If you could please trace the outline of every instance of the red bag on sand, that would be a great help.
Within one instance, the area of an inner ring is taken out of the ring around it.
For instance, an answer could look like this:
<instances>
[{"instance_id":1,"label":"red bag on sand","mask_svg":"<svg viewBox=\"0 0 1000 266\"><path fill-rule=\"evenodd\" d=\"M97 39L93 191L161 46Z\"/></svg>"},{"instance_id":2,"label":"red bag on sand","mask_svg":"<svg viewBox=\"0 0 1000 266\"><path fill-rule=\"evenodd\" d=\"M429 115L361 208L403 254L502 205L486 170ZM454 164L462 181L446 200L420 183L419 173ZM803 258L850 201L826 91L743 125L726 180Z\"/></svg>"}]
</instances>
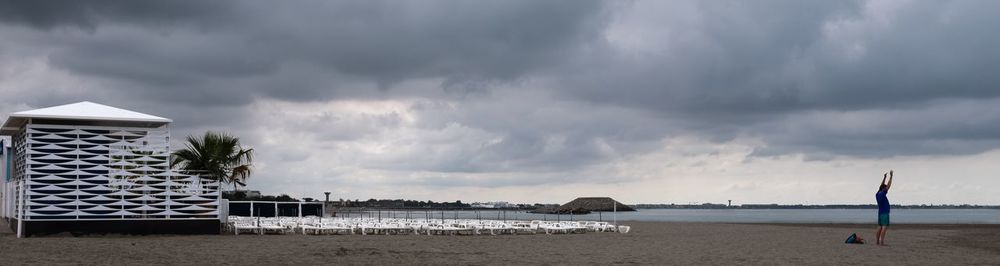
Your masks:
<instances>
[{"instance_id":1,"label":"red bag on sand","mask_svg":"<svg viewBox=\"0 0 1000 266\"><path fill-rule=\"evenodd\" d=\"M864 244L864 242L861 238L856 235L856 233L851 233L853 234L849 236L845 242L847 244Z\"/></svg>"}]
</instances>

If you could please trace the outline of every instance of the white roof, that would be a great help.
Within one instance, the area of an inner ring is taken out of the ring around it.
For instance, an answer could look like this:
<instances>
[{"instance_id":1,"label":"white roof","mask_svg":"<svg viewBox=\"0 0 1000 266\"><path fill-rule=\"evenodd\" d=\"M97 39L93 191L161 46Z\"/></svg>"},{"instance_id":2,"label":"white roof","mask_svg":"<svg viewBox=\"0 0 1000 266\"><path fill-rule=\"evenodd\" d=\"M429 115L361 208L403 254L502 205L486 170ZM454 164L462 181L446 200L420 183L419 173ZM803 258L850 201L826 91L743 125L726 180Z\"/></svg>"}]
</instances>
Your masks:
<instances>
[{"instance_id":1,"label":"white roof","mask_svg":"<svg viewBox=\"0 0 1000 266\"><path fill-rule=\"evenodd\" d=\"M51 107L32 110L13 113L9 117L36 118L69 119L102 120L125 121L156 122L173 122L169 119L150 115L100 104L86 101L76 103Z\"/></svg>"},{"instance_id":2,"label":"white roof","mask_svg":"<svg viewBox=\"0 0 1000 266\"><path fill-rule=\"evenodd\" d=\"M12 122L33 118L58 119L83 120L114 121L150 122L169 123L173 121L169 119L104 105L87 101L75 103L13 113L3 125L3 130L10 130L9 126L17 125Z\"/></svg>"}]
</instances>

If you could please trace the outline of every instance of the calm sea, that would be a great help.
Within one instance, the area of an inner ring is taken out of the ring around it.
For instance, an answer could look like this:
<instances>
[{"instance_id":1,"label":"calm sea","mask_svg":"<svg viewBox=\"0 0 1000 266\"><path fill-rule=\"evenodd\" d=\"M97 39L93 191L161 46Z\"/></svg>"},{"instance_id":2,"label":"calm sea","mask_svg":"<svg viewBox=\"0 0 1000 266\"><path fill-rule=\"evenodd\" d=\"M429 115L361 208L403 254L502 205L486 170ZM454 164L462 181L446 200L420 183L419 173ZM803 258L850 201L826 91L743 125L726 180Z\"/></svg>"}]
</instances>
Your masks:
<instances>
[{"instance_id":1,"label":"calm sea","mask_svg":"<svg viewBox=\"0 0 1000 266\"><path fill-rule=\"evenodd\" d=\"M681 209L642 209L636 212L602 213L594 213L586 215L548 215L509 211L396 211L368 212L363 215L404 218L408 215L412 218L452 218L477 219L562 220L599 220L610 221L616 217L618 221L655 221L688 222L747 223L849 223L858 224L877 223L876 209L721 209L703 210ZM1000 210L992 209L893 209L890 221L895 224L1000 224ZM341 213L341 216L357 217L360 213Z\"/></svg>"}]
</instances>

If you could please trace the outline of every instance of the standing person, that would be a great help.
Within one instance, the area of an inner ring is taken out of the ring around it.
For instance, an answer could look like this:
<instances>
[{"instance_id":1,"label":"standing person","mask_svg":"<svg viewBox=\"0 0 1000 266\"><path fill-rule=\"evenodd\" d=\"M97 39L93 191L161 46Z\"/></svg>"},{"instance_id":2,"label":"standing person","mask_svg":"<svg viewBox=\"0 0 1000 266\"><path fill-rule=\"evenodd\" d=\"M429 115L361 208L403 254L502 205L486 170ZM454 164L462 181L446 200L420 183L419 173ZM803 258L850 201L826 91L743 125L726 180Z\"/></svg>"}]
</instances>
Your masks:
<instances>
[{"instance_id":1,"label":"standing person","mask_svg":"<svg viewBox=\"0 0 1000 266\"><path fill-rule=\"evenodd\" d=\"M890 222L889 218L890 210L890 204L886 195L892 183L893 170L888 173L883 175L883 179L878 191L875 195L878 206L878 221L879 227L876 233L876 244L879 245L885 246L885 236ZM885 181L888 175L888 182Z\"/></svg>"}]
</instances>

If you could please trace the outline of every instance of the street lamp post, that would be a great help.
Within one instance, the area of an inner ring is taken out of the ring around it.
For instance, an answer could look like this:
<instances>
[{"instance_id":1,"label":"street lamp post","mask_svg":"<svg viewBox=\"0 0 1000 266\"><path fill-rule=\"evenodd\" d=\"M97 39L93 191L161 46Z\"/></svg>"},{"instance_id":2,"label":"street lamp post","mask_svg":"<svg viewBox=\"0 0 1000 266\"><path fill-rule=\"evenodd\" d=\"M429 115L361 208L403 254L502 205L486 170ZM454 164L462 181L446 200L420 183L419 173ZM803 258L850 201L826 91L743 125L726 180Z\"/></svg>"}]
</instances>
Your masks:
<instances>
[{"instance_id":1,"label":"street lamp post","mask_svg":"<svg viewBox=\"0 0 1000 266\"><path fill-rule=\"evenodd\" d=\"M327 206L328 204L329 206L329 199L331 192L324 192L325 196L325 200L322 206L323 206L321 209L321 213L318 215L321 217L325 215L325 210Z\"/></svg>"}]
</instances>

